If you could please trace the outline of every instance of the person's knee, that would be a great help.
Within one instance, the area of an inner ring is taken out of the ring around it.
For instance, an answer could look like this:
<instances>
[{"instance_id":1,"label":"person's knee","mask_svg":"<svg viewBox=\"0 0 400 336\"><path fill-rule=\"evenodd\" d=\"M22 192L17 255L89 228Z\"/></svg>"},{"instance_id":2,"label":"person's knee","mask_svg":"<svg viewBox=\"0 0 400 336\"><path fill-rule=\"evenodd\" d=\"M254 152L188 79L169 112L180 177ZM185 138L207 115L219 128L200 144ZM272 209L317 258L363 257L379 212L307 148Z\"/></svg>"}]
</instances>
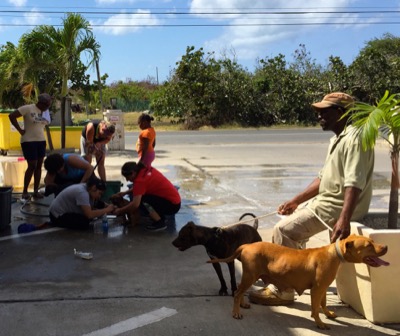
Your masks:
<instances>
[{"instance_id":1,"label":"person's knee","mask_svg":"<svg viewBox=\"0 0 400 336\"><path fill-rule=\"evenodd\" d=\"M276 244L282 245L286 245L284 241L297 242L301 240L299 236L297 231L294 226L287 222L281 222L279 223L278 223L274 226L273 231L272 242Z\"/></svg>"}]
</instances>

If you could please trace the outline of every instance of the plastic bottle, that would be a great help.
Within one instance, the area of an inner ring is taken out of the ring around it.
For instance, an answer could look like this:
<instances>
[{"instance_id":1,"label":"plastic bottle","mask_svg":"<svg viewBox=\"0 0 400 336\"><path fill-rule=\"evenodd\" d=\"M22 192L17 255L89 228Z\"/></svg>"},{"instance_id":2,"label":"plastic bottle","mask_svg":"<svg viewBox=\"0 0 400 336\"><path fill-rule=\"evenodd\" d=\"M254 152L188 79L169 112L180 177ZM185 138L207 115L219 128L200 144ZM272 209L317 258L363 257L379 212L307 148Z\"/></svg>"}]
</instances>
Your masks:
<instances>
[{"instance_id":1,"label":"plastic bottle","mask_svg":"<svg viewBox=\"0 0 400 336\"><path fill-rule=\"evenodd\" d=\"M102 229L104 234L107 234L109 230L109 225L108 221L107 214L104 214L102 218Z\"/></svg>"}]
</instances>

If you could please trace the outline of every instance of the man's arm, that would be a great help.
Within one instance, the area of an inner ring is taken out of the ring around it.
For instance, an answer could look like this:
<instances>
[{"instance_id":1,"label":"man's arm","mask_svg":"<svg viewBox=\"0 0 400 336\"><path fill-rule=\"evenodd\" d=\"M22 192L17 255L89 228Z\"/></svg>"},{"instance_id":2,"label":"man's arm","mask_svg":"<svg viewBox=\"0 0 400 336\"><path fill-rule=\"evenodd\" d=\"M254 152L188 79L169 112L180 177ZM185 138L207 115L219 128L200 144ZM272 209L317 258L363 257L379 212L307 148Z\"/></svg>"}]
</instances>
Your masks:
<instances>
[{"instance_id":1,"label":"man's arm","mask_svg":"<svg viewBox=\"0 0 400 336\"><path fill-rule=\"evenodd\" d=\"M345 187L344 204L341 213L338 220L334 226L333 231L331 237L331 242L335 242L338 238L343 239L349 236L350 232L350 221L357 204L361 190L355 187Z\"/></svg>"}]
</instances>

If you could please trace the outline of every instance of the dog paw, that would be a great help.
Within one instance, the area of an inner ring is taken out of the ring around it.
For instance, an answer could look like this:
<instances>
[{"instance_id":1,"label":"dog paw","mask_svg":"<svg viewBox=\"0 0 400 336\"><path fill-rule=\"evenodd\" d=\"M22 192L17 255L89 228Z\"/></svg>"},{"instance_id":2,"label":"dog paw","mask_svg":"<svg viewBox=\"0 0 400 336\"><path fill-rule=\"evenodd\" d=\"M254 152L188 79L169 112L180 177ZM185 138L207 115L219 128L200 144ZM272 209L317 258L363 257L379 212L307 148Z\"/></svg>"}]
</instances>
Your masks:
<instances>
[{"instance_id":1,"label":"dog paw","mask_svg":"<svg viewBox=\"0 0 400 336\"><path fill-rule=\"evenodd\" d=\"M243 315L242 314L233 312L232 315L233 318L236 319L243 319Z\"/></svg>"},{"instance_id":2,"label":"dog paw","mask_svg":"<svg viewBox=\"0 0 400 336\"><path fill-rule=\"evenodd\" d=\"M322 330L330 330L330 327L326 324L321 321L319 322L316 321L317 325L318 328Z\"/></svg>"},{"instance_id":3,"label":"dog paw","mask_svg":"<svg viewBox=\"0 0 400 336\"><path fill-rule=\"evenodd\" d=\"M227 289L222 289L222 287L219 291L219 295L222 296L228 296L228 292Z\"/></svg>"}]
</instances>

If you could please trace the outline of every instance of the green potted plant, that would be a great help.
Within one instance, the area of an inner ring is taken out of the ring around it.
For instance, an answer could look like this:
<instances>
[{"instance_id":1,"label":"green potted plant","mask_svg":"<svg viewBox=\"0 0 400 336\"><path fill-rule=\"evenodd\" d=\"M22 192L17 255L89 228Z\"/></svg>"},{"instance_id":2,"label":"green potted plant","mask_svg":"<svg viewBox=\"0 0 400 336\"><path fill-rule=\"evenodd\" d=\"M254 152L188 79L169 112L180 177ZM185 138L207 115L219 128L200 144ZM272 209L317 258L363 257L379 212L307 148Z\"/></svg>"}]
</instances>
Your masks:
<instances>
[{"instance_id":1,"label":"green potted plant","mask_svg":"<svg viewBox=\"0 0 400 336\"><path fill-rule=\"evenodd\" d=\"M363 264L341 264L336 279L336 285L340 299L346 303L373 323L400 323L400 296L400 286L398 286L398 280L400 276L400 265L398 256L400 255L400 230L396 230L398 218L399 161L400 143L400 94L390 94L386 91L381 100L374 105L358 102L348 112L349 119L352 124L361 135L362 144L365 149L373 149L379 136L388 144L392 169L390 188L389 208L388 213L369 213L362 223L351 222L351 233L367 236L377 242L388 246L388 252L383 258L392 265L386 267L372 268ZM387 226L381 224L387 222Z\"/></svg>"}]
</instances>

